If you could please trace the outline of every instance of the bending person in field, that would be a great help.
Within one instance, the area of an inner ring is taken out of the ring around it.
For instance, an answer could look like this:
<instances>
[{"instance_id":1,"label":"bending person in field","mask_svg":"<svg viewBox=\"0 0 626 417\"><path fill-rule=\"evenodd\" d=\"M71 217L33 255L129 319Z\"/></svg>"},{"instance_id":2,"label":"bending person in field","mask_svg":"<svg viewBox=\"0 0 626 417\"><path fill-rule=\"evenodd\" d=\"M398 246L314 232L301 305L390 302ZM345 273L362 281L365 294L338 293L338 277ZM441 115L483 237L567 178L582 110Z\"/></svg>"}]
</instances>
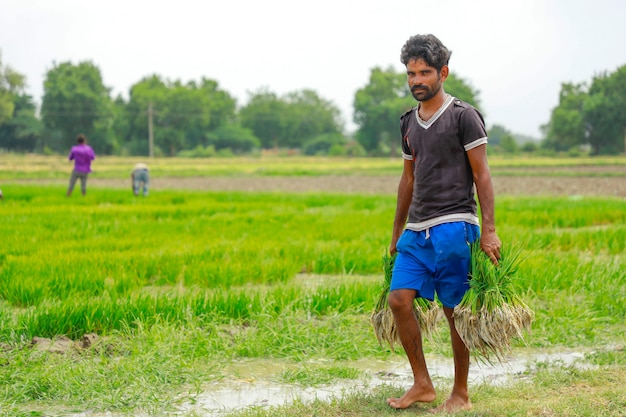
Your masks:
<instances>
[{"instance_id":1,"label":"bending person in field","mask_svg":"<svg viewBox=\"0 0 626 417\"><path fill-rule=\"evenodd\" d=\"M471 408L468 390L468 380L470 353L456 331L453 312L469 287L470 244L480 238L481 249L496 263L500 256L501 243L496 233L494 218L494 192L486 155L487 136L483 119L480 113L470 105L444 92L444 84L449 72L448 64L451 53L434 35L415 35L407 41L401 51L401 62L406 66L408 86L419 105L401 116L402 152L404 167L398 187L397 203L389 252L397 255L393 271L388 301L405 351L414 375L413 386L399 398L388 398L387 403L395 409L406 408L416 402L433 402L436 395L428 370L423 351L421 329L412 308L416 296L432 300L436 296L441 303L450 327L455 373L451 395L433 412L454 412ZM481 222L477 215L477 205L474 195L474 184L481 208Z\"/></svg>"},{"instance_id":2,"label":"bending person in field","mask_svg":"<svg viewBox=\"0 0 626 417\"><path fill-rule=\"evenodd\" d=\"M141 188L143 196L147 196L150 178L148 166L144 163L137 163L134 167L131 173L131 181L134 195L138 196Z\"/></svg>"},{"instance_id":3,"label":"bending person in field","mask_svg":"<svg viewBox=\"0 0 626 417\"><path fill-rule=\"evenodd\" d=\"M80 179L81 187L81 192L84 197L86 194L86 187L88 174L92 172L91 167L91 161L95 159L95 154L92 148L88 145L85 135L79 134L77 138L77 145L73 146L68 157L70 161L74 160L74 168L71 175L67 194L68 198L71 195L77 180Z\"/></svg>"}]
</instances>

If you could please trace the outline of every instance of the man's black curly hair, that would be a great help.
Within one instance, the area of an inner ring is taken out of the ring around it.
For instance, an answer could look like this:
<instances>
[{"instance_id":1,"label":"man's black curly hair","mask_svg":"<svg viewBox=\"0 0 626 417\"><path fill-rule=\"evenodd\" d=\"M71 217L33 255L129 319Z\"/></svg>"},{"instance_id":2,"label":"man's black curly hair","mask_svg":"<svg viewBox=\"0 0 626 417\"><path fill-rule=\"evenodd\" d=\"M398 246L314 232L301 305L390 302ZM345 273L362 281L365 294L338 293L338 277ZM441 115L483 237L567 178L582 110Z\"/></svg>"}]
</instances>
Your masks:
<instances>
[{"instance_id":1,"label":"man's black curly hair","mask_svg":"<svg viewBox=\"0 0 626 417\"><path fill-rule=\"evenodd\" d=\"M402 48L401 53L401 62L406 66L411 59L423 59L427 65L434 67L439 72L444 65L448 65L449 60L452 52L446 48L438 38L431 34L425 35L414 35L408 39Z\"/></svg>"}]
</instances>

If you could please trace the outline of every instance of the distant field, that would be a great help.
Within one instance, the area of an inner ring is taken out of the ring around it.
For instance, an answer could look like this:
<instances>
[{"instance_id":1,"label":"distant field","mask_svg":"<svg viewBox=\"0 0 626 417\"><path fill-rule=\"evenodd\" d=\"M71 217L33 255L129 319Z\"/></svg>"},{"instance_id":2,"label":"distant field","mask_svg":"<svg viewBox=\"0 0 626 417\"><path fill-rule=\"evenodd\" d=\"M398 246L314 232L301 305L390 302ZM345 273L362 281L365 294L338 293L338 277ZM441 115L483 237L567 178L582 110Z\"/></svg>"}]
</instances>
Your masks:
<instances>
[{"instance_id":1,"label":"distant field","mask_svg":"<svg viewBox=\"0 0 626 417\"><path fill-rule=\"evenodd\" d=\"M216 158L204 159L158 158L148 161L151 169L153 190L268 191L285 192L326 192L380 194L395 194L403 163L400 158L373 158L261 157L255 158ZM492 157L490 161L496 195L588 195L626 197L626 157L580 158L514 158ZM61 156L3 155L0 159L0 188L12 183L65 184L68 180L72 167L71 163ZM117 188L130 189L130 169L141 158L102 157L93 162L93 173L89 179L89 186L96 188Z\"/></svg>"},{"instance_id":2,"label":"distant field","mask_svg":"<svg viewBox=\"0 0 626 417\"><path fill-rule=\"evenodd\" d=\"M355 158L289 157L190 158L104 157L97 157L93 165L94 173L100 178L127 178L133 165L140 161L149 163L153 174L159 177L237 177L258 176L262 177L283 176L356 175L397 175L402 167L401 156L391 158ZM595 176L617 176L626 177L626 157L547 158L511 157L492 156L489 161L494 174L505 175L529 175L570 176L590 175ZM37 178L46 179L65 178L71 170L72 165L65 155L58 156L0 154L0 178L6 179L19 178Z\"/></svg>"}]
</instances>

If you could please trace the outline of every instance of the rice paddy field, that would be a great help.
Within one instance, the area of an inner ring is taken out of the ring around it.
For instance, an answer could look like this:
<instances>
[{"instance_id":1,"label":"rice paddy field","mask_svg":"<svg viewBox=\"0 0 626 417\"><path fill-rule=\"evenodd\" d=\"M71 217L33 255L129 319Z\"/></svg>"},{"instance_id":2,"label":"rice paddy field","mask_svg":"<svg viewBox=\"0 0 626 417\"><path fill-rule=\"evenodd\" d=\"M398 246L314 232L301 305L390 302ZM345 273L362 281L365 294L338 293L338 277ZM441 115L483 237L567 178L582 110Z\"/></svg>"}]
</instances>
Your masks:
<instances>
[{"instance_id":1,"label":"rice paddy field","mask_svg":"<svg viewBox=\"0 0 626 417\"><path fill-rule=\"evenodd\" d=\"M385 416L426 414L432 405L415 405L405 411L390 410L384 398L399 395L411 385L411 378L394 378L392 369L405 360L401 347L394 352L378 342L369 320L383 282L382 258L389 243L395 207L395 191L402 166L401 160L309 158L156 159L148 162L152 175L150 196L134 197L130 188L130 171L137 159L126 158L97 158L83 198L77 188L71 197L64 196L72 165L62 156L0 155L0 292L0 416ZM522 246L521 261L515 285L535 314L531 332L513 345L510 357L534 357L503 383L473 382L470 393L474 408L458 416L626 416L626 158L511 159L491 158L496 196L497 231L503 242ZM273 403L270 397L243 408L221 388L238 386L244 397L265 384L276 384L313 397ZM445 319L434 337L424 342L427 360L453 368ZM451 377L436 377L437 405L445 399L452 383ZM222 396L222 409L211 409L206 398ZM535 359L573 353L576 361ZM332 385L335 396L322 400L320 393ZM375 377L385 383L366 385Z\"/></svg>"}]
</instances>

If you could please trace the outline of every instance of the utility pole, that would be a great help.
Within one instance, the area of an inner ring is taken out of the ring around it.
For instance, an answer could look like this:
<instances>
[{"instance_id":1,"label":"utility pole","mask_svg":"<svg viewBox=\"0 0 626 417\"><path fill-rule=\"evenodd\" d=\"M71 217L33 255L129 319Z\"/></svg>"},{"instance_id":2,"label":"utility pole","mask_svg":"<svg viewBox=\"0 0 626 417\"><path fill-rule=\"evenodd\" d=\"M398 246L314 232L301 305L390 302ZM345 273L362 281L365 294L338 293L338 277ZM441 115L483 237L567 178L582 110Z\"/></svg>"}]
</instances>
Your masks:
<instances>
[{"instance_id":1,"label":"utility pole","mask_svg":"<svg viewBox=\"0 0 626 417\"><path fill-rule=\"evenodd\" d=\"M151 102L148 106L148 131L149 139L148 137L149 143L149 157L152 158L154 157L153 140L153 110Z\"/></svg>"}]
</instances>

